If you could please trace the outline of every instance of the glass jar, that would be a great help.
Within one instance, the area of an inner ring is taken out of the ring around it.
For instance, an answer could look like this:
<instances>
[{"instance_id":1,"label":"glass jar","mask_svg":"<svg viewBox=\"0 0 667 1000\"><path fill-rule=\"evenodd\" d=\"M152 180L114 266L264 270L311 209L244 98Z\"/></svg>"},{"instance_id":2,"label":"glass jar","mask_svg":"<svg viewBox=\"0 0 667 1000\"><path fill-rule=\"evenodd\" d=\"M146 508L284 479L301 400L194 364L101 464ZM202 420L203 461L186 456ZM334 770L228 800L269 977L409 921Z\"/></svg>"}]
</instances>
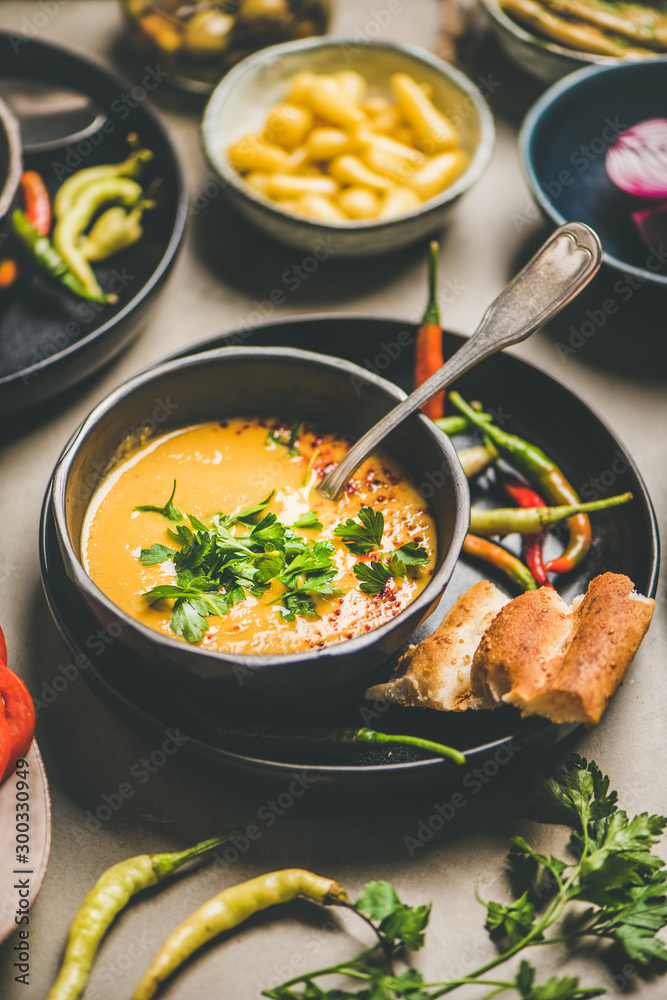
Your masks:
<instances>
[{"instance_id":1,"label":"glass jar","mask_svg":"<svg viewBox=\"0 0 667 1000\"><path fill-rule=\"evenodd\" d=\"M195 92L208 93L225 72L242 59L261 48L282 42L325 33L329 25L331 12L331 0L231 0L227 2L175 0L122 0L132 40L153 58L160 60L160 66L168 72L167 82Z\"/></svg>"}]
</instances>

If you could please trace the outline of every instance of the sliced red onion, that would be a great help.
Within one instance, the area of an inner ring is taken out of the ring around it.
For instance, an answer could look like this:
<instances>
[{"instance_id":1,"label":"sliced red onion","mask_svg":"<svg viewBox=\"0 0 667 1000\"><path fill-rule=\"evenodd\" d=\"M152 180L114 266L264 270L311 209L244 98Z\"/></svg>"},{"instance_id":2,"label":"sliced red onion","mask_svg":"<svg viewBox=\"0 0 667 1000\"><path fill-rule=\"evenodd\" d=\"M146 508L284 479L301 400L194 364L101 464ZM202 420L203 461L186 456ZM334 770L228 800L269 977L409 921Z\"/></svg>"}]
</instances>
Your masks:
<instances>
[{"instance_id":1,"label":"sliced red onion","mask_svg":"<svg viewBox=\"0 0 667 1000\"><path fill-rule=\"evenodd\" d=\"M632 217L642 239L648 247L660 246L667 243L667 200L653 208L645 209L632 213Z\"/></svg>"},{"instance_id":2,"label":"sliced red onion","mask_svg":"<svg viewBox=\"0 0 667 1000\"><path fill-rule=\"evenodd\" d=\"M605 164L607 174L614 185L632 195L651 198L667 198L667 119L656 118L644 121L620 134L607 152Z\"/></svg>"}]
</instances>

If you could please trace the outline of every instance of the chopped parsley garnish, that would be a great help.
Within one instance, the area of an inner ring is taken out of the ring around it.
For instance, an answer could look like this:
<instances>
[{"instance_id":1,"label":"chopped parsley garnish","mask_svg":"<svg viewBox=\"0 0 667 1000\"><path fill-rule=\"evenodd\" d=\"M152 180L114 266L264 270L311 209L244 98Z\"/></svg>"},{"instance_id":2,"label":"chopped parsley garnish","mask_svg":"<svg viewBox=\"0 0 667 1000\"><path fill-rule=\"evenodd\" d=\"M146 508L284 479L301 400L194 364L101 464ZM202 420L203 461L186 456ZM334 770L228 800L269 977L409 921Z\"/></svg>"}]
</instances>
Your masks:
<instances>
[{"instance_id":1,"label":"chopped parsley garnish","mask_svg":"<svg viewBox=\"0 0 667 1000\"><path fill-rule=\"evenodd\" d=\"M360 523L351 518L335 528L334 534L342 539L349 550L356 555L364 555L381 547L384 525L384 517L381 511L375 511L370 507L364 507L359 510L358 518Z\"/></svg>"},{"instance_id":2,"label":"chopped parsley garnish","mask_svg":"<svg viewBox=\"0 0 667 1000\"><path fill-rule=\"evenodd\" d=\"M392 575L390 569L382 563L373 559L371 562L367 563L358 562L353 568L354 575L361 581L360 588L364 593L371 594L378 594L382 593Z\"/></svg>"},{"instance_id":3,"label":"chopped parsley garnish","mask_svg":"<svg viewBox=\"0 0 667 1000\"><path fill-rule=\"evenodd\" d=\"M161 507L153 505L145 505L134 507L134 512L153 512L161 514L165 517L175 522L184 520L184 515L173 505L173 500L175 495L177 482L174 479L173 487L171 495L165 504Z\"/></svg>"},{"instance_id":4,"label":"chopped parsley garnish","mask_svg":"<svg viewBox=\"0 0 667 1000\"><path fill-rule=\"evenodd\" d=\"M322 529L323 525L319 520L317 513L313 511L309 511L303 515L296 521L294 523L293 527L303 529L311 529L318 530Z\"/></svg>"}]
</instances>

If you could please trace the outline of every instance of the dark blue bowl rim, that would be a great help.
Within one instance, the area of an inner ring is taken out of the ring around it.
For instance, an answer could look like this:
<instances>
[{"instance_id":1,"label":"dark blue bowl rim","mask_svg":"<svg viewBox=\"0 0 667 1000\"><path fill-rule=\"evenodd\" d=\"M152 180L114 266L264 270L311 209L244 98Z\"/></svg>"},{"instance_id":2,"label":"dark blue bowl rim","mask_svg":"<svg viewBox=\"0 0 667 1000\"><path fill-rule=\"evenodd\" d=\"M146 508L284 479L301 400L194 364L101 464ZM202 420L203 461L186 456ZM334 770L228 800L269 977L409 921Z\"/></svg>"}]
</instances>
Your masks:
<instances>
[{"instance_id":1,"label":"dark blue bowl rim","mask_svg":"<svg viewBox=\"0 0 667 1000\"><path fill-rule=\"evenodd\" d=\"M648 69L662 65L667 69L667 56L648 61L628 63L623 65L587 67L573 72L551 86L537 101L528 112L521 127L518 139L520 159L524 175L532 194L542 211L558 225L572 221L558 212L544 192L534 168L533 145L535 131L543 115L567 93L589 79L604 74L617 74L636 72L644 72ZM604 254L604 263L621 272L667 288L667 275L660 275L624 262L606 251L603 246Z\"/></svg>"}]
</instances>

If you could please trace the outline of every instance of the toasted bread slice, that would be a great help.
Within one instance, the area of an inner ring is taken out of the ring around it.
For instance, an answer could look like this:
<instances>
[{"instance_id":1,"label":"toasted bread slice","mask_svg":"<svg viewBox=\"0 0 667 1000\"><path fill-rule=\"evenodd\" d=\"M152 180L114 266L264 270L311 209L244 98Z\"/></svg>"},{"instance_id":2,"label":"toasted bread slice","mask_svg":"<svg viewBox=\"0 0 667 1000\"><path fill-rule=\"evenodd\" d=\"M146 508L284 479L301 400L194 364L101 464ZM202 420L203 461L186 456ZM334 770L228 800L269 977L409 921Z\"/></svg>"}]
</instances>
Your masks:
<instances>
[{"instance_id":1,"label":"toasted bread slice","mask_svg":"<svg viewBox=\"0 0 667 1000\"><path fill-rule=\"evenodd\" d=\"M655 602L634 592L633 583L627 576L606 573L594 578L584 596L575 599L571 610L555 592L547 588L526 592L505 605L486 632L475 654L471 675L472 695L484 708L506 703L517 706L524 715L540 715L558 723L583 722L588 728L596 725L621 682L650 623Z\"/></svg>"},{"instance_id":2,"label":"toasted bread slice","mask_svg":"<svg viewBox=\"0 0 667 1000\"><path fill-rule=\"evenodd\" d=\"M508 598L488 580L478 582L459 597L436 631L416 646L412 646L399 660L396 670L397 676L388 682L369 688L364 696L368 699L385 701L401 705L428 708L444 711L460 711L478 707L471 698L470 673L476 649L483 635Z\"/></svg>"}]
</instances>

